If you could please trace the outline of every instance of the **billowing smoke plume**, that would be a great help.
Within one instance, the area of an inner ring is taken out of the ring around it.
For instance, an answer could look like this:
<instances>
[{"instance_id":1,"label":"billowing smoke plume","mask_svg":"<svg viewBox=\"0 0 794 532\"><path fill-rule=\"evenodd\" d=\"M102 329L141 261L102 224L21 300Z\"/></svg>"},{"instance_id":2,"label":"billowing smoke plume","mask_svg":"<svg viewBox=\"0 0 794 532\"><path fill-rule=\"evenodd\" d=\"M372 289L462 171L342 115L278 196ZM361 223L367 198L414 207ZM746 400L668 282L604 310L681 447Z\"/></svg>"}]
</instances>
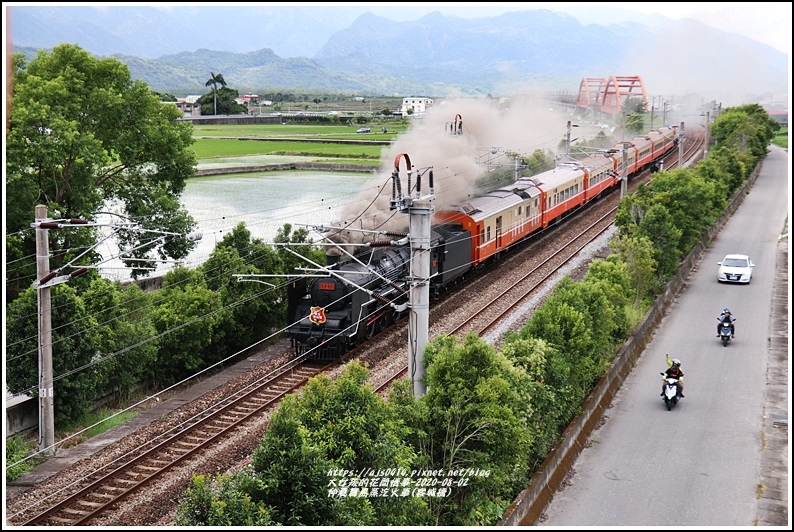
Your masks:
<instances>
[{"instance_id":1,"label":"billowing smoke plume","mask_svg":"<svg viewBox=\"0 0 794 532\"><path fill-rule=\"evenodd\" d=\"M384 152L381 169L374 181L380 186L379 193L375 198L369 190L366 196L359 197L343 211L342 218L335 226L349 228L349 230L329 232L326 236L338 243L356 243L390 238L362 231L381 231L408 232L408 216L390 208L393 190L391 177L397 158L403 195L408 195L406 158L400 154L407 154L412 164L411 186L415 188L417 173L421 173L421 194L429 194L429 169L433 169L435 198L433 205L436 210L465 200L476 193L474 184L489 169L500 163L511 164L504 154L508 152L528 156L538 149L555 151L566 130L566 117L561 113L551 112L549 103L532 103L529 99L517 100L471 99L444 99L436 104L422 117L415 117L411 128Z\"/></svg>"}]
</instances>

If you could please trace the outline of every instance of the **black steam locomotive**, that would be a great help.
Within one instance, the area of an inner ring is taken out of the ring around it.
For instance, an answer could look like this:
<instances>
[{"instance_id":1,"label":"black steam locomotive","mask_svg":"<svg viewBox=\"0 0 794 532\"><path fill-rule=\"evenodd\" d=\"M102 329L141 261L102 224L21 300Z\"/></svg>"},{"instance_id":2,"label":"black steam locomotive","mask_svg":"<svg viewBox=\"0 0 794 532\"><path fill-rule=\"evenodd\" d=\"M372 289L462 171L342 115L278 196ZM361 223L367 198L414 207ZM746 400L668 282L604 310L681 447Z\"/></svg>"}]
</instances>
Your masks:
<instances>
[{"instance_id":1,"label":"black steam locomotive","mask_svg":"<svg viewBox=\"0 0 794 532\"><path fill-rule=\"evenodd\" d=\"M287 289L289 325L285 334L291 340L296 356L305 355L313 359L335 359L365 340L380 332L403 317L407 311L410 287L410 245L406 243L386 247L384 243L372 242L366 252L351 259L327 265L330 275L318 278L301 277L291 281ZM471 233L457 224L440 224L431 230L430 288L432 297L437 297L460 280L471 270L472 258Z\"/></svg>"}]
</instances>

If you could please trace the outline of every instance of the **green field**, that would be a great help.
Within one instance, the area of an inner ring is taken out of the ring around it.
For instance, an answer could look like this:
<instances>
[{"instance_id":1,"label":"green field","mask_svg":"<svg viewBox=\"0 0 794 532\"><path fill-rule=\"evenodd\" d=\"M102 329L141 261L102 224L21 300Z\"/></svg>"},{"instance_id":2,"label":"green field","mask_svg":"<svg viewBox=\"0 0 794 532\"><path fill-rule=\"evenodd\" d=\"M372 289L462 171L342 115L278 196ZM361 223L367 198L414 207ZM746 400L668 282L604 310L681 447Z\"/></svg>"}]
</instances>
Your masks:
<instances>
[{"instance_id":1,"label":"green field","mask_svg":"<svg viewBox=\"0 0 794 532\"><path fill-rule=\"evenodd\" d=\"M286 141L225 139L197 139L192 147L199 159L219 157L226 157L260 155L283 155L332 158L369 159L379 159L384 146L356 145L329 143L317 143Z\"/></svg>"},{"instance_id":2,"label":"green field","mask_svg":"<svg viewBox=\"0 0 794 532\"><path fill-rule=\"evenodd\" d=\"M777 136L773 139L772 143L782 148L787 149L788 147L788 129L786 125L779 130Z\"/></svg>"},{"instance_id":3,"label":"green field","mask_svg":"<svg viewBox=\"0 0 794 532\"><path fill-rule=\"evenodd\" d=\"M392 123L383 126L367 125L374 133L362 134L355 133L359 126L335 125L260 124L254 125L193 125L194 143L192 147L198 159L262 155L285 155L315 158L319 157L347 164L371 164L379 159L384 146L380 145L335 143L331 142L299 142L299 138L332 140L391 141L408 128L410 124L400 123ZM387 133L382 133L382 127L387 127Z\"/></svg>"},{"instance_id":4,"label":"green field","mask_svg":"<svg viewBox=\"0 0 794 532\"><path fill-rule=\"evenodd\" d=\"M308 138L329 138L369 140L391 140L397 135L406 131L410 124L402 122L394 122L381 125L373 124L339 125L274 124L232 125L193 125L193 137L242 137L275 138L303 137ZM361 127L370 127L373 132L369 134L357 134L356 131ZM385 126L387 133L381 133Z\"/></svg>"}]
</instances>

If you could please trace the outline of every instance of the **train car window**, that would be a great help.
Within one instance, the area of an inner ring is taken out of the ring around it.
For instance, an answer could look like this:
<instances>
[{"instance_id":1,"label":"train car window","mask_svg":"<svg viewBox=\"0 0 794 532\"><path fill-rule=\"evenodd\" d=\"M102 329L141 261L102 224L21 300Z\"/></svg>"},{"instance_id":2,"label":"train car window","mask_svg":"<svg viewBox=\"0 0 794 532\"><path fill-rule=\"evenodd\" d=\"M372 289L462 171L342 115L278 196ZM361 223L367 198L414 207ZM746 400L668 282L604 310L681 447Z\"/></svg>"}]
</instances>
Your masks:
<instances>
[{"instance_id":1,"label":"train car window","mask_svg":"<svg viewBox=\"0 0 794 532\"><path fill-rule=\"evenodd\" d=\"M486 233L487 236L486 241L490 241L491 237L491 227L489 226L487 226Z\"/></svg>"},{"instance_id":2,"label":"train car window","mask_svg":"<svg viewBox=\"0 0 794 532\"><path fill-rule=\"evenodd\" d=\"M517 215L520 216L522 213L523 206L519 206L517 211Z\"/></svg>"},{"instance_id":3,"label":"train car window","mask_svg":"<svg viewBox=\"0 0 794 532\"><path fill-rule=\"evenodd\" d=\"M481 230L480 235L480 245L483 245L485 242L485 231L483 230Z\"/></svg>"}]
</instances>

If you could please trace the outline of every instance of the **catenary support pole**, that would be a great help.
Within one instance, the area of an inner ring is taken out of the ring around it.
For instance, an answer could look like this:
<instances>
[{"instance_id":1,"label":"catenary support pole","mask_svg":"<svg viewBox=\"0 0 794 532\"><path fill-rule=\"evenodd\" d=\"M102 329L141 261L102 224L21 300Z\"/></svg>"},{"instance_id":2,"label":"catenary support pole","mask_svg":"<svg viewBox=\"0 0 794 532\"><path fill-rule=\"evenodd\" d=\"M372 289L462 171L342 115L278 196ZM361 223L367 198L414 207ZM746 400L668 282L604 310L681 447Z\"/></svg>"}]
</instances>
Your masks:
<instances>
[{"instance_id":1,"label":"catenary support pole","mask_svg":"<svg viewBox=\"0 0 794 532\"><path fill-rule=\"evenodd\" d=\"M431 233L431 215L433 211L428 200L416 199L409 208L411 249L410 270L411 279L408 342L409 340L409 374L412 380L414 396L418 397L426 394L424 352L429 336L429 324Z\"/></svg>"},{"instance_id":2,"label":"catenary support pole","mask_svg":"<svg viewBox=\"0 0 794 532\"><path fill-rule=\"evenodd\" d=\"M685 124L683 121L680 123L679 134L679 150L678 165L680 168L683 163L683 155L685 136Z\"/></svg>"},{"instance_id":3,"label":"catenary support pole","mask_svg":"<svg viewBox=\"0 0 794 532\"><path fill-rule=\"evenodd\" d=\"M52 344L51 309L51 297L50 286L37 286L38 316L39 387L39 451L45 454L54 454L54 396ZM40 227L40 223L48 220L46 205L37 205L35 209L36 227L37 271L37 277L40 281L49 274L49 253L48 230Z\"/></svg>"}]
</instances>

